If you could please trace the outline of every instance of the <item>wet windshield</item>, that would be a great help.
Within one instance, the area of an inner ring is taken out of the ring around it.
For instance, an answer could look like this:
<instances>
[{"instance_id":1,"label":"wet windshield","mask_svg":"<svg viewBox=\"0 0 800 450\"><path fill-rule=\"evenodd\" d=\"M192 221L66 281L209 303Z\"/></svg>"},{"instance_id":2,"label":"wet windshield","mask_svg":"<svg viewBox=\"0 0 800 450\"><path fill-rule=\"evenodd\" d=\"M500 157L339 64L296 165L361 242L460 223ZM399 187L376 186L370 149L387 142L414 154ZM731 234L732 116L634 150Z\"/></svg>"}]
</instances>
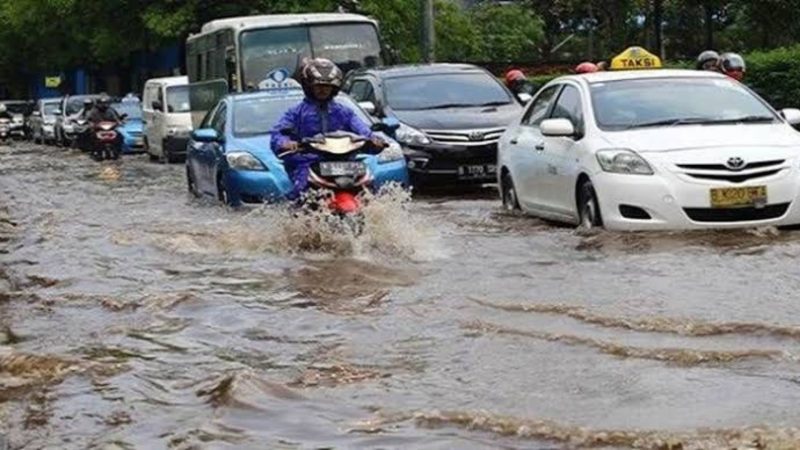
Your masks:
<instances>
[{"instance_id":1,"label":"wet windshield","mask_svg":"<svg viewBox=\"0 0 800 450\"><path fill-rule=\"evenodd\" d=\"M597 125L604 130L623 130L627 129L688 124L702 124L752 122L770 123L778 120L766 104L735 82L725 79L669 78L652 79L626 80L592 84L591 90Z\"/></svg>"},{"instance_id":2,"label":"wet windshield","mask_svg":"<svg viewBox=\"0 0 800 450\"><path fill-rule=\"evenodd\" d=\"M510 104L513 100L497 81L487 74L482 72L437 74L391 78L386 80L386 94L388 103L394 110L420 110L452 107L483 106Z\"/></svg>"},{"instance_id":3,"label":"wet windshield","mask_svg":"<svg viewBox=\"0 0 800 450\"><path fill-rule=\"evenodd\" d=\"M304 97L302 91L298 91L289 95L285 93L237 99L235 103L233 119L234 123L234 134L238 136L249 136L267 134L287 110L297 105ZM358 117L367 124L372 123L367 115L347 96L340 95L335 100L353 109Z\"/></svg>"},{"instance_id":4,"label":"wet windshield","mask_svg":"<svg viewBox=\"0 0 800 450\"><path fill-rule=\"evenodd\" d=\"M279 68L285 68L293 72L303 57L322 57L331 59L345 72L363 66L376 66L381 64L379 39L375 27L370 24L328 24L309 27L290 27L263 29L244 32L241 37L241 51L243 64L244 84L258 85L270 71Z\"/></svg>"},{"instance_id":5,"label":"wet windshield","mask_svg":"<svg viewBox=\"0 0 800 450\"><path fill-rule=\"evenodd\" d=\"M28 114L28 105L24 103L3 103L6 107L8 112L12 114Z\"/></svg>"},{"instance_id":6,"label":"wet windshield","mask_svg":"<svg viewBox=\"0 0 800 450\"><path fill-rule=\"evenodd\" d=\"M137 102L124 102L111 105L120 115L125 114L127 115L127 119L142 119L142 114L141 103Z\"/></svg>"},{"instance_id":7,"label":"wet windshield","mask_svg":"<svg viewBox=\"0 0 800 450\"><path fill-rule=\"evenodd\" d=\"M167 111L170 113L183 113L191 111L189 96L189 86L174 86L167 88L166 101L167 99Z\"/></svg>"}]
</instances>

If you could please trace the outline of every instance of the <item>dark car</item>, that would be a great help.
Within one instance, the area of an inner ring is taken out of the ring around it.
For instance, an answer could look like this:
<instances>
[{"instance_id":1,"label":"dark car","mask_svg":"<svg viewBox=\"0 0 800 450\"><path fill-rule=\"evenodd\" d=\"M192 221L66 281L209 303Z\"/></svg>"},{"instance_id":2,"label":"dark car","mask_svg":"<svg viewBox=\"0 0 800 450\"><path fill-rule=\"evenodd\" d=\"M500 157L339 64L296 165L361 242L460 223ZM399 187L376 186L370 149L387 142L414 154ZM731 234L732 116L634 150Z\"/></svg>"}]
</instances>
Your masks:
<instances>
[{"instance_id":1,"label":"dark car","mask_svg":"<svg viewBox=\"0 0 800 450\"><path fill-rule=\"evenodd\" d=\"M343 88L365 108L378 117L394 117L402 123L395 136L402 144L407 158L411 182L418 186L440 186L489 183L496 181L497 142L509 123L521 113L521 105L509 90L487 71L475 66L463 64L428 64L365 69L350 73Z\"/></svg>"}]
</instances>

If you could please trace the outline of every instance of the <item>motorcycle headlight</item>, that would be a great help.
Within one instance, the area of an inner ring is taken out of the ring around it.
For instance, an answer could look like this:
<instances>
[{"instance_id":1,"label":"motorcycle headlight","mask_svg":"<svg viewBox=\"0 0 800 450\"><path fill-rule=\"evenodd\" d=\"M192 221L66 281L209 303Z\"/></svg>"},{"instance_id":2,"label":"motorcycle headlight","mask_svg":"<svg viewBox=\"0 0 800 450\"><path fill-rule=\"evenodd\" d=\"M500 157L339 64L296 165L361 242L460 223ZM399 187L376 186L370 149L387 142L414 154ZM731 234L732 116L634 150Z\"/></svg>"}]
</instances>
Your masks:
<instances>
[{"instance_id":1,"label":"motorcycle headlight","mask_svg":"<svg viewBox=\"0 0 800 450\"><path fill-rule=\"evenodd\" d=\"M597 160L604 171L612 173L642 175L653 175L654 172L650 165L640 156L632 150L622 149L609 149L607 150L601 150L596 153Z\"/></svg>"},{"instance_id":2,"label":"motorcycle headlight","mask_svg":"<svg viewBox=\"0 0 800 450\"><path fill-rule=\"evenodd\" d=\"M423 145L430 144L430 139L422 132L407 125L401 123L395 134L395 138L400 142L409 145Z\"/></svg>"},{"instance_id":3,"label":"motorcycle headlight","mask_svg":"<svg viewBox=\"0 0 800 450\"><path fill-rule=\"evenodd\" d=\"M378 156L378 163L387 163L397 161L404 159L404 155L400 146L397 142L391 142Z\"/></svg>"},{"instance_id":4,"label":"motorcycle headlight","mask_svg":"<svg viewBox=\"0 0 800 450\"><path fill-rule=\"evenodd\" d=\"M231 152L226 154L227 161L230 168L238 170L262 171L266 170L265 166L256 158L251 154L247 152Z\"/></svg>"}]
</instances>

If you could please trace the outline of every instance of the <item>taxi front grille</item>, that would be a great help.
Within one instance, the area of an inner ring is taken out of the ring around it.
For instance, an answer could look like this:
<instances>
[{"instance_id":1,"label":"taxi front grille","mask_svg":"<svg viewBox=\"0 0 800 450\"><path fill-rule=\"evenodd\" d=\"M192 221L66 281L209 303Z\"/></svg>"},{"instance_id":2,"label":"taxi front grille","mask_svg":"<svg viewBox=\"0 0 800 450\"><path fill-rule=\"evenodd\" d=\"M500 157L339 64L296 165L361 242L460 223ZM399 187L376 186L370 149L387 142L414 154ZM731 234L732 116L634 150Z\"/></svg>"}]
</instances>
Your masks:
<instances>
[{"instance_id":1,"label":"taxi front grille","mask_svg":"<svg viewBox=\"0 0 800 450\"><path fill-rule=\"evenodd\" d=\"M785 215L791 203L780 203L758 208L754 207L732 208L684 208L684 211L691 220L695 222L716 223L728 223L756 221L775 219Z\"/></svg>"},{"instance_id":2,"label":"taxi front grille","mask_svg":"<svg viewBox=\"0 0 800 450\"><path fill-rule=\"evenodd\" d=\"M771 160L767 161L753 162L747 164L740 168L733 170L723 164L678 164L677 167L687 170L718 171L727 172L741 172L747 170L765 168L775 166L779 166L785 162L785 160Z\"/></svg>"},{"instance_id":3,"label":"taxi front grille","mask_svg":"<svg viewBox=\"0 0 800 450\"><path fill-rule=\"evenodd\" d=\"M783 169L777 169L751 173L747 174L738 174L732 173L715 175L717 174L697 173L686 173L691 177L699 179L703 179L717 181L728 181L734 183L740 183L751 180L761 178L768 177L779 173Z\"/></svg>"}]
</instances>

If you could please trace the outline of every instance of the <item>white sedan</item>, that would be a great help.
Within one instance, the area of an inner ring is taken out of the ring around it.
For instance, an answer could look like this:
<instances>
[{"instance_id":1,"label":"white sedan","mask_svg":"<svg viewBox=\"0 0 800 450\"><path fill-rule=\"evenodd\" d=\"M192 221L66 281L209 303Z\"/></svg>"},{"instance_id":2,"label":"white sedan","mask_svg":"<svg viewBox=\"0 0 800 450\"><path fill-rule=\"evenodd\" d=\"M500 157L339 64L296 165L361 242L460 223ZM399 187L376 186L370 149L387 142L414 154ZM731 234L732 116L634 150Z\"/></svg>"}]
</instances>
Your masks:
<instances>
[{"instance_id":1,"label":"white sedan","mask_svg":"<svg viewBox=\"0 0 800 450\"><path fill-rule=\"evenodd\" d=\"M740 83L711 72L668 70L608 72L561 77L543 87L501 138L498 151L498 179L504 207L519 210L544 218L583 226L622 230L698 229L800 224L800 134L790 125L800 123L800 110L788 109L778 112Z\"/></svg>"}]
</instances>

